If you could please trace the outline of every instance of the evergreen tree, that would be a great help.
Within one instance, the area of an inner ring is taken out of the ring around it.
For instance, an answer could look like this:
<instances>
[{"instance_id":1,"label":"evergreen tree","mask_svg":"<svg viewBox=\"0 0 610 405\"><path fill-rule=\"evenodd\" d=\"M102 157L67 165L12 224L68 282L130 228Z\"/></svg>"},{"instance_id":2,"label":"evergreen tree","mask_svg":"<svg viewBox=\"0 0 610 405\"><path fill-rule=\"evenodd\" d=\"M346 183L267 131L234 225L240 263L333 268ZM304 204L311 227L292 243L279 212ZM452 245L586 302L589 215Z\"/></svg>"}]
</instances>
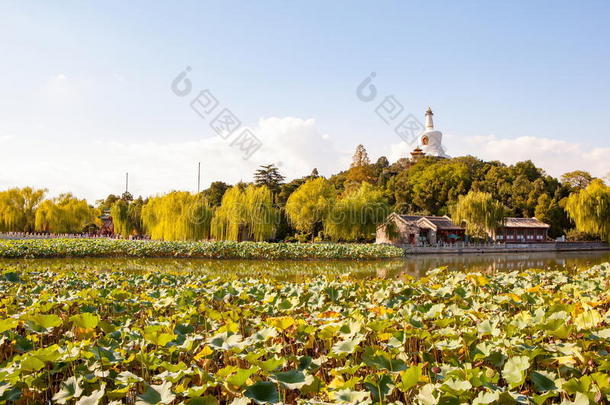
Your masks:
<instances>
[{"instance_id":1,"label":"evergreen tree","mask_svg":"<svg viewBox=\"0 0 610 405\"><path fill-rule=\"evenodd\" d=\"M381 169L388 168L390 164L386 156L381 156L374 165Z\"/></svg>"},{"instance_id":2,"label":"evergreen tree","mask_svg":"<svg viewBox=\"0 0 610 405\"><path fill-rule=\"evenodd\" d=\"M269 188L273 193L278 193L280 185L285 181L285 177L281 175L278 168L272 164L268 165L261 165L256 171L254 175L255 184L258 186L265 186Z\"/></svg>"},{"instance_id":3,"label":"evergreen tree","mask_svg":"<svg viewBox=\"0 0 610 405\"><path fill-rule=\"evenodd\" d=\"M370 160L369 158L366 150L362 144L359 144L357 147L352 159L351 168L368 165L370 164Z\"/></svg>"}]
</instances>

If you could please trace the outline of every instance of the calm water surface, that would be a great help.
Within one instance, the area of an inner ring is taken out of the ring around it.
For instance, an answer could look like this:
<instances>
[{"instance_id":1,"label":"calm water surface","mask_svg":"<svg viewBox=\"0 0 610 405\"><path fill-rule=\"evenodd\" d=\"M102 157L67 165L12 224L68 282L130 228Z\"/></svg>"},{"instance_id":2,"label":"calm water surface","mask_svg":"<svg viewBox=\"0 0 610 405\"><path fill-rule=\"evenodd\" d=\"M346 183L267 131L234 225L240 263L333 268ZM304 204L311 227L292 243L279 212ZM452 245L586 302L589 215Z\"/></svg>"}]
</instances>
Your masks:
<instances>
[{"instance_id":1,"label":"calm water surface","mask_svg":"<svg viewBox=\"0 0 610 405\"><path fill-rule=\"evenodd\" d=\"M443 266L462 271L477 271L490 273L503 271L524 270L531 268L552 269L565 268L588 268L594 265L610 261L610 251L599 251L595 252L567 252L555 253L551 252L453 255L430 255L412 256L404 259L371 261L282 261L234 260L178 259L165 258L161 259L93 258L63 259L0 259L0 269L12 268L63 269L81 271L93 270L102 271L119 271L123 272L151 270L183 272L198 272L211 275L236 278L251 277L298 281L323 276L335 277L347 274L353 278L380 278L397 277L403 274L419 277L423 276L428 270Z\"/></svg>"}]
</instances>

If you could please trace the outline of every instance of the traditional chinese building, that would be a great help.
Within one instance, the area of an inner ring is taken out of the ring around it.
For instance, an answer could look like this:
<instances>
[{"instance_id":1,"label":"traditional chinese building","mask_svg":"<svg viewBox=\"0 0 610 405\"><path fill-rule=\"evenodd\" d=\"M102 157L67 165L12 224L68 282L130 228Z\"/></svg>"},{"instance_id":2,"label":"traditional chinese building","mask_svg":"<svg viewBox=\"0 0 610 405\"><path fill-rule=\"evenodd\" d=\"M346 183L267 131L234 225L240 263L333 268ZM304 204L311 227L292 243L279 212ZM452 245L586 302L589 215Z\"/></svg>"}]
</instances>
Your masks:
<instances>
[{"instance_id":1,"label":"traditional chinese building","mask_svg":"<svg viewBox=\"0 0 610 405\"><path fill-rule=\"evenodd\" d=\"M463 241L465 237L465 229L457 225L447 216L431 216L403 215L392 213L384 224L378 225L376 233L376 243L388 243L398 245L435 244L439 242L448 243L452 243L458 241Z\"/></svg>"},{"instance_id":2,"label":"traditional chinese building","mask_svg":"<svg viewBox=\"0 0 610 405\"><path fill-rule=\"evenodd\" d=\"M538 243L545 242L548 237L548 232L550 225L546 224L534 217L532 218L514 218L510 217L505 219L503 225L496 230L495 241L505 243Z\"/></svg>"},{"instance_id":3,"label":"traditional chinese building","mask_svg":"<svg viewBox=\"0 0 610 405\"><path fill-rule=\"evenodd\" d=\"M112 216L111 216L109 211L105 211L97 218L99 218L101 225L99 231L98 229L98 234L101 236L112 236L114 233L113 221Z\"/></svg>"}]
</instances>

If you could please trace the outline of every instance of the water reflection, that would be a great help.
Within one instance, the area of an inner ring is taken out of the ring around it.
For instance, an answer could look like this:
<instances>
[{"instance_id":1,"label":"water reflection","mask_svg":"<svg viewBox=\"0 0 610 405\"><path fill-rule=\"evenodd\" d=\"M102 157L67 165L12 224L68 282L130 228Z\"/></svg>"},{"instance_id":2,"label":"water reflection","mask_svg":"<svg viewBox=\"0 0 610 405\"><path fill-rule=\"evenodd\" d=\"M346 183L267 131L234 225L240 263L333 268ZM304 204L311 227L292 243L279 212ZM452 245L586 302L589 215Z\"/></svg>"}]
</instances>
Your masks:
<instances>
[{"instance_id":1,"label":"water reflection","mask_svg":"<svg viewBox=\"0 0 610 405\"><path fill-rule=\"evenodd\" d=\"M428 255L412 256L406 259L403 271L408 274L418 277L422 276L428 269L445 266L451 269L466 271L477 271L487 273L492 273L504 271L520 271L532 268L555 270L563 268L576 269L588 268L601 263L610 262L610 251L592 251L588 252L535 252L513 253L446 255Z\"/></svg>"},{"instance_id":2,"label":"water reflection","mask_svg":"<svg viewBox=\"0 0 610 405\"><path fill-rule=\"evenodd\" d=\"M242 278L250 277L294 281L302 281L318 277L328 277L333 278L348 274L350 278L381 278L396 277L405 274L418 278L424 275L428 270L442 266L461 271L477 271L489 273L537 268L546 269L571 268L588 268L596 264L610 261L610 250L596 252L551 252L451 255L431 255L411 256L405 259L376 261L286 261L228 260L180 259L79 258L75 259L0 259L0 269L9 267L61 270L139 272L147 270L182 272L198 272L215 277Z\"/></svg>"}]
</instances>

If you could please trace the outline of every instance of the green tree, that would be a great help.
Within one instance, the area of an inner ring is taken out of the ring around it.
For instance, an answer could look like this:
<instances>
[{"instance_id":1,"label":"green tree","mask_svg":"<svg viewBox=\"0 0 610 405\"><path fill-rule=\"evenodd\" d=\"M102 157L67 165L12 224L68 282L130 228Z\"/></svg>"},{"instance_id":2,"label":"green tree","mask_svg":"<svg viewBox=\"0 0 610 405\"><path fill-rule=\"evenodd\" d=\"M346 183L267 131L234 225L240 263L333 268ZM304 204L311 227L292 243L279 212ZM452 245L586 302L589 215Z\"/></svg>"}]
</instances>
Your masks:
<instances>
[{"instance_id":1,"label":"green tree","mask_svg":"<svg viewBox=\"0 0 610 405\"><path fill-rule=\"evenodd\" d=\"M56 233L78 233L83 232L86 226L91 224L95 221L98 211L92 207L88 205L86 200L75 198L70 192L59 196L53 199L43 201L36 211L35 220L35 227L37 231Z\"/></svg>"},{"instance_id":2,"label":"green tree","mask_svg":"<svg viewBox=\"0 0 610 405\"><path fill-rule=\"evenodd\" d=\"M388 183L388 188L394 193L398 212L417 212L429 215L443 215L448 213L448 206L455 204L459 196L465 194L470 190L473 178L470 165L463 159L442 159L424 158L414 165L398 174L394 180Z\"/></svg>"},{"instance_id":3,"label":"green tree","mask_svg":"<svg viewBox=\"0 0 610 405\"><path fill-rule=\"evenodd\" d=\"M551 226L549 233L551 237L558 237L565 233L569 227L569 220L565 211L555 199L550 197L548 194L544 193L538 198L535 210L535 217Z\"/></svg>"},{"instance_id":4,"label":"green tree","mask_svg":"<svg viewBox=\"0 0 610 405\"><path fill-rule=\"evenodd\" d=\"M336 199L336 190L329 181L323 178L316 178L318 179L308 180L290 195L286 204L286 213L293 226L298 230L305 233L310 233L314 238L318 231L322 229L323 221L328 215Z\"/></svg>"},{"instance_id":5,"label":"green tree","mask_svg":"<svg viewBox=\"0 0 610 405\"><path fill-rule=\"evenodd\" d=\"M203 191L204 196L212 207L216 207L220 206L224 194L230 187L229 185L221 181L216 181L211 183L209 188Z\"/></svg>"},{"instance_id":6,"label":"green tree","mask_svg":"<svg viewBox=\"0 0 610 405\"><path fill-rule=\"evenodd\" d=\"M578 231L596 235L602 239L610 242L610 187L605 185L603 181L599 179L595 179L584 189L571 195L568 199L566 206L566 211L575 224Z\"/></svg>"},{"instance_id":7,"label":"green tree","mask_svg":"<svg viewBox=\"0 0 610 405\"><path fill-rule=\"evenodd\" d=\"M105 199L101 199L96 201L96 205L98 209L102 212L104 212L110 210L113 204L121 198L122 197L113 194L109 194Z\"/></svg>"},{"instance_id":8,"label":"green tree","mask_svg":"<svg viewBox=\"0 0 610 405\"><path fill-rule=\"evenodd\" d=\"M335 203L330 210L329 214L324 220L324 233L336 241L351 241L370 240L374 238L376 227L380 223L384 222L389 213L390 209L387 200L382 191L374 187L368 183L362 183L359 188L346 195Z\"/></svg>"},{"instance_id":9,"label":"green tree","mask_svg":"<svg viewBox=\"0 0 610 405\"><path fill-rule=\"evenodd\" d=\"M458 223L466 222L466 233L471 236L483 239L485 239L490 235L495 236L496 229L501 225L505 215L505 208L501 203L494 199L490 193L471 191L466 195L459 197L458 202L453 209L453 219Z\"/></svg>"},{"instance_id":10,"label":"green tree","mask_svg":"<svg viewBox=\"0 0 610 405\"><path fill-rule=\"evenodd\" d=\"M580 170L570 172L566 173L561 176L561 182L569 186L573 190L581 190L585 188L592 182L594 178L589 172Z\"/></svg>"},{"instance_id":11,"label":"green tree","mask_svg":"<svg viewBox=\"0 0 610 405\"><path fill-rule=\"evenodd\" d=\"M200 194L194 194L184 191L174 191L164 195L150 198L141 208L141 218L143 227L152 239L165 240L201 240L210 238L210 226L212 215L212 211L206 199Z\"/></svg>"}]
</instances>

